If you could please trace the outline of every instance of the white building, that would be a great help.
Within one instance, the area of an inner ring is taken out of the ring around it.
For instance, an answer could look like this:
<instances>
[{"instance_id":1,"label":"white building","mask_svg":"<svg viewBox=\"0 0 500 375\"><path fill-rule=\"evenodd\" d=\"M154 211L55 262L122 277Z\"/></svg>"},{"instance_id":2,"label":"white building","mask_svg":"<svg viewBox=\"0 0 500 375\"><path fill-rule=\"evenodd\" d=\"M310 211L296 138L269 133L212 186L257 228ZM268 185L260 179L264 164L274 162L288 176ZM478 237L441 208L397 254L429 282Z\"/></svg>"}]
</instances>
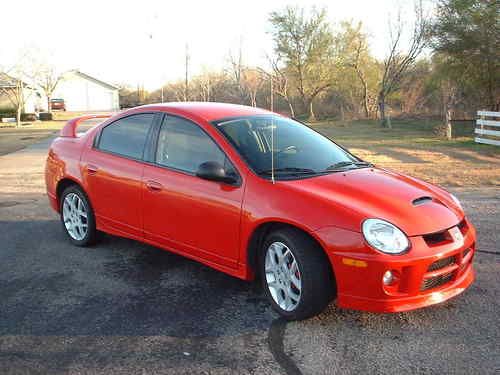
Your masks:
<instances>
[{"instance_id":1,"label":"white building","mask_svg":"<svg viewBox=\"0 0 500 375\"><path fill-rule=\"evenodd\" d=\"M5 73L0 72L0 111L16 111L15 105L21 101L25 107L21 109L25 113L35 113L36 108L40 107L41 100L42 96L34 87L21 80L15 78ZM22 99L17 99L21 96L22 94Z\"/></svg>"},{"instance_id":2,"label":"white building","mask_svg":"<svg viewBox=\"0 0 500 375\"><path fill-rule=\"evenodd\" d=\"M67 111L114 111L119 110L119 93L117 87L99 80L77 70L72 70L65 73L57 85L51 99L64 99L65 105Z\"/></svg>"}]
</instances>

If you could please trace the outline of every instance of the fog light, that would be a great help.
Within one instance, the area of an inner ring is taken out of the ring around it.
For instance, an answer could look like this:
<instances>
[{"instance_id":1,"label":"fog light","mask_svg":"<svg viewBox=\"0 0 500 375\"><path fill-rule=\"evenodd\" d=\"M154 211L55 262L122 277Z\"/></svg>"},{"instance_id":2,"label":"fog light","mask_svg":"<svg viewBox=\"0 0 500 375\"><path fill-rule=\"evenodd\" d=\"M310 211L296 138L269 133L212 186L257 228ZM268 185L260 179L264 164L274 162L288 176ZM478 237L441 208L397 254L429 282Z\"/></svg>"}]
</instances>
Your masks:
<instances>
[{"instance_id":1,"label":"fog light","mask_svg":"<svg viewBox=\"0 0 500 375\"><path fill-rule=\"evenodd\" d=\"M384 285L390 285L393 283L394 279L394 275L392 271L390 270L389 270L385 272L383 276L383 281Z\"/></svg>"}]
</instances>

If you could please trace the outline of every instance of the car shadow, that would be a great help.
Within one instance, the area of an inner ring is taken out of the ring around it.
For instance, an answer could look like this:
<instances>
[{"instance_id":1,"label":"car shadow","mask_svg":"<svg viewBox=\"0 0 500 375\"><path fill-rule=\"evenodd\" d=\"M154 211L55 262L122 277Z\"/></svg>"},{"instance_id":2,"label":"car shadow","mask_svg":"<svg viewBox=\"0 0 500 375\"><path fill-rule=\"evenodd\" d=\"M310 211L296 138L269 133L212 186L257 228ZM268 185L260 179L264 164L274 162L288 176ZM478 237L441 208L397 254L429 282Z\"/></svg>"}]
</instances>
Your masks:
<instances>
[{"instance_id":1,"label":"car shadow","mask_svg":"<svg viewBox=\"0 0 500 375\"><path fill-rule=\"evenodd\" d=\"M131 240L105 235L95 247L83 248L72 246L66 238L57 220L30 220L24 221L0 221L0 241L3 245L0 254L0 288L1 292L0 335L132 335L136 336L161 335L184 337L216 336L248 333L267 330L276 314L272 312L258 284L246 282L169 252Z\"/></svg>"}]
</instances>

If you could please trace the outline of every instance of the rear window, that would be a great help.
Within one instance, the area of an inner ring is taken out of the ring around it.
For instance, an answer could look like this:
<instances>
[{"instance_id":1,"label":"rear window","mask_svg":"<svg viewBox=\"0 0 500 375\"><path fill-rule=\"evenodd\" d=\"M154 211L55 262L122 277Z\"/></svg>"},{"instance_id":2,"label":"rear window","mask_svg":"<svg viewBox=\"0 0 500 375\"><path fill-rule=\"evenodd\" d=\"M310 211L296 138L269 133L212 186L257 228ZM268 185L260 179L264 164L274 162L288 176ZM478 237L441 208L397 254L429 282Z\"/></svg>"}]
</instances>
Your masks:
<instances>
[{"instance_id":1,"label":"rear window","mask_svg":"<svg viewBox=\"0 0 500 375\"><path fill-rule=\"evenodd\" d=\"M98 148L105 151L135 159L142 160L148 133L153 121L154 114L137 114L116 121L102 129L99 141Z\"/></svg>"}]
</instances>

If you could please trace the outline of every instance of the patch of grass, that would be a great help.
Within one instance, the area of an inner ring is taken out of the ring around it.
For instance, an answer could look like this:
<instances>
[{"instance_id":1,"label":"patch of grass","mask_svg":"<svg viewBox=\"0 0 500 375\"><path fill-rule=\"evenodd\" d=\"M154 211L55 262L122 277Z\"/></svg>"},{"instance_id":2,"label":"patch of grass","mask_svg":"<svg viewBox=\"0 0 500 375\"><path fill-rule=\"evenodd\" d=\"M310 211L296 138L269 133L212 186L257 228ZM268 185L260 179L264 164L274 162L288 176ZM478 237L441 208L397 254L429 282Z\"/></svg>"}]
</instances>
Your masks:
<instances>
[{"instance_id":1,"label":"patch of grass","mask_svg":"<svg viewBox=\"0 0 500 375\"><path fill-rule=\"evenodd\" d=\"M384 167L406 173L433 183L452 186L468 186L487 185L500 186L500 147L475 143L472 136L462 136L449 140L437 137L433 131L439 120L426 121L412 120L392 120L393 129L384 128L375 120L362 121L342 122L335 121L314 123L310 126L351 150L356 155L379 166Z\"/></svg>"}]
</instances>

